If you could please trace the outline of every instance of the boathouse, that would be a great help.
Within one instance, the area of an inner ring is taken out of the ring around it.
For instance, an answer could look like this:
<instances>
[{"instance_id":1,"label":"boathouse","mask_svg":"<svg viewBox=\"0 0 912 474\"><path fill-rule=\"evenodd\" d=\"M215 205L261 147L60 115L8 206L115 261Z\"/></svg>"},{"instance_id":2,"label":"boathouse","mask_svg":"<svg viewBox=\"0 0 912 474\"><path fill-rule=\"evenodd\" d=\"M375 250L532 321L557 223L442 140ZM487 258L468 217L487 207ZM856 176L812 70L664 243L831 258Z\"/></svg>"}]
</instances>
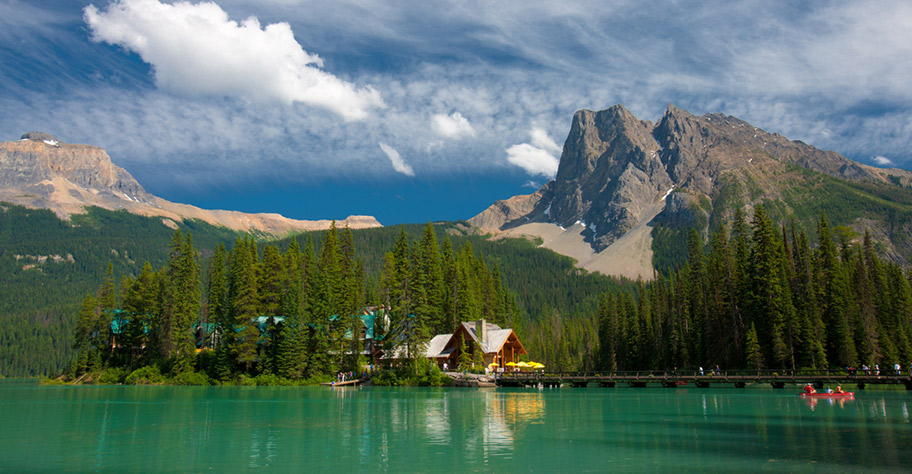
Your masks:
<instances>
[{"instance_id":1,"label":"boathouse","mask_svg":"<svg viewBox=\"0 0 912 474\"><path fill-rule=\"evenodd\" d=\"M466 352L473 353L477 350L482 354L485 367L495 362L499 368L509 363L517 361L517 356L528 354L513 329L506 329L482 319L474 322L462 322L457 326L452 334L441 334L432 338L427 347L426 357L434 360L442 368L445 362L449 368L455 368L459 365L460 348L465 347Z\"/></svg>"}]
</instances>

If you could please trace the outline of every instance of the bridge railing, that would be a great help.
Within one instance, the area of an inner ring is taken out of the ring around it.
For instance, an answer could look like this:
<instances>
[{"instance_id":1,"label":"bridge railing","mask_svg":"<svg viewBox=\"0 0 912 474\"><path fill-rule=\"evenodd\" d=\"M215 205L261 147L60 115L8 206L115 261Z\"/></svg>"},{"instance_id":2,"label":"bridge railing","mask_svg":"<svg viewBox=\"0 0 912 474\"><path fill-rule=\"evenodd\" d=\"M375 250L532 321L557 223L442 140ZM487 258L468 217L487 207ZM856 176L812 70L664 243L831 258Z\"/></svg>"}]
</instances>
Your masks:
<instances>
[{"instance_id":1,"label":"bridge railing","mask_svg":"<svg viewBox=\"0 0 912 474\"><path fill-rule=\"evenodd\" d=\"M503 378L589 379L608 380L616 379L627 380L661 380L672 379L705 380L710 381L714 379L810 380L832 379L847 380L903 379L912 377L912 370L902 370L898 373L894 370L869 370L825 369L821 370L809 369L787 370L778 369L744 370L715 370L673 369L669 370L609 371L585 371L581 372L561 371L535 371L505 372L497 376Z\"/></svg>"}]
</instances>

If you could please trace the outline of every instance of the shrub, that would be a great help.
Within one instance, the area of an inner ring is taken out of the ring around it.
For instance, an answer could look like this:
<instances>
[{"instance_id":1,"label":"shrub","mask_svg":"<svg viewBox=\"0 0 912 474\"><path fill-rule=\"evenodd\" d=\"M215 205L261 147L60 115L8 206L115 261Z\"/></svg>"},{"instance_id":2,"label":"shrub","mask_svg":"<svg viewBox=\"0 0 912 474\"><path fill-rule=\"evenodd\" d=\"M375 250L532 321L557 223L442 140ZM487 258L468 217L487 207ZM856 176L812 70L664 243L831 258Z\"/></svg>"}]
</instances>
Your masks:
<instances>
[{"instance_id":1,"label":"shrub","mask_svg":"<svg viewBox=\"0 0 912 474\"><path fill-rule=\"evenodd\" d=\"M164 378L157 367L153 366L145 366L130 373L125 379L125 383L131 385L159 385L164 383Z\"/></svg>"},{"instance_id":2,"label":"shrub","mask_svg":"<svg viewBox=\"0 0 912 474\"><path fill-rule=\"evenodd\" d=\"M115 368L109 368L99 375L98 384L121 384L124 380L128 373L126 368L113 367Z\"/></svg>"},{"instance_id":3,"label":"shrub","mask_svg":"<svg viewBox=\"0 0 912 474\"><path fill-rule=\"evenodd\" d=\"M211 385L211 381L204 373L187 371L179 374L173 378L173 382L175 385L198 386L202 386Z\"/></svg>"},{"instance_id":4,"label":"shrub","mask_svg":"<svg viewBox=\"0 0 912 474\"><path fill-rule=\"evenodd\" d=\"M255 385L262 386L290 386L295 384L293 382L283 377L273 374L261 374L254 378Z\"/></svg>"}]
</instances>

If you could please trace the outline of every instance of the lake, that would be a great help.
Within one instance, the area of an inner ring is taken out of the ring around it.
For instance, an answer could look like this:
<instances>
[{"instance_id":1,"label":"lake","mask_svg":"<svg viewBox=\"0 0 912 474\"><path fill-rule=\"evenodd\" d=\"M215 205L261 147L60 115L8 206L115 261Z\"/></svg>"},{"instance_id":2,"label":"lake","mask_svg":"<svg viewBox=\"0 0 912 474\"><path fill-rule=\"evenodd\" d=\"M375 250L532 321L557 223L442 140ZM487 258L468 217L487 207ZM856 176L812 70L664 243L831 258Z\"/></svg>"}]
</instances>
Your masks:
<instances>
[{"instance_id":1,"label":"lake","mask_svg":"<svg viewBox=\"0 0 912 474\"><path fill-rule=\"evenodd\" d=\"M524 389L261 387L149 387L115 386L87 387L19 385L0 383L0 471L17 472L48 471L182 472L259 470L332 472L377 471L401 472L630 471L900 471L912 467L912 426L909 414L912 392L887 390L857 391L855 401L810 403L796 396L798 389L596 388Z\"/></svg>"}]
</instances>

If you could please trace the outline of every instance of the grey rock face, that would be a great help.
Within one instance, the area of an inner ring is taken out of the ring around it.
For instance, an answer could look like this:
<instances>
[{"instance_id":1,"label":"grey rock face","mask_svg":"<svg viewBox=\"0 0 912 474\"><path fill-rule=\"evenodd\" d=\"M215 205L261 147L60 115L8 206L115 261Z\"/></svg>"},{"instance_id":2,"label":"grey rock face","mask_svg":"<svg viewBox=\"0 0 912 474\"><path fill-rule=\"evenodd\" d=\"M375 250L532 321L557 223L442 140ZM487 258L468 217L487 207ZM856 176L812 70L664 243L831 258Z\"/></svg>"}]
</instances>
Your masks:
<instances>
[{"instance_id":1,"label":"grey rock face","mask_svg":"<svg viewBox=\"0 0 912 474\"><path fill-rule=\"evenodd\" d=\"M664 202L663 222L687 222L695 220L694 205L701 201L710 203L720 191L720 182L738 182L742 193L735 198L750 205L753 199L779 199L779 187L789 184L773 182L779 174L786 173L794 165L842 179L887 181L887 173L852 161L834 152L819 150L806 144L764 131L736 118L720 114L695 116L670 104L658 125L639 120L620 104L601 111L580 110L574 115L570 131L564 145L556 178L537 193L501 201L469 222L486 230L504 229L527 222L547 221L567 227L581 221L587 225L586 237L596 252L604 249L631 229L673 188L687 192L683 194L673 193ZM889 170L893 174L905 179L911 174L902 170ZM751 196L743 193L752 188Z\"/></svg>"},{"instance_id":2,"label":"grey rock face","mask_svg":"<svg viewBox=\"0 0 912 474\"><path fill-rule=\"evenodd\" d=\"M51 135L38 132L30 132L23 135L23 141L0 143L0 187L47 186L46 182L52 181L57 178L62 178L87 189L93 189L102 193L120 193L119 198L123 199L123 193L133 200L147 201L153 197L125 170L113 164L110 158L104 150L94 146L66 144L58 141Z\"/></svg>"},{"instance_id":3,"label":"grey rock face","mask_svg":"<svg viewBox=\"0 0 912 474\"><path fill-rule=\"evenodd\" d=\"M597 230L590 236L595 250L602 249L631 229L638 221L643 210L653 203L672 183L658 154L659 146L651 134L653 126L650 122L639 120L622 106L618 105L599 112L581 110L575 114L569 135L565 143L556 179L554 183L554 198L551 204L551 221L566 227L580 221Z\"/></svg>"}]
</instances>

